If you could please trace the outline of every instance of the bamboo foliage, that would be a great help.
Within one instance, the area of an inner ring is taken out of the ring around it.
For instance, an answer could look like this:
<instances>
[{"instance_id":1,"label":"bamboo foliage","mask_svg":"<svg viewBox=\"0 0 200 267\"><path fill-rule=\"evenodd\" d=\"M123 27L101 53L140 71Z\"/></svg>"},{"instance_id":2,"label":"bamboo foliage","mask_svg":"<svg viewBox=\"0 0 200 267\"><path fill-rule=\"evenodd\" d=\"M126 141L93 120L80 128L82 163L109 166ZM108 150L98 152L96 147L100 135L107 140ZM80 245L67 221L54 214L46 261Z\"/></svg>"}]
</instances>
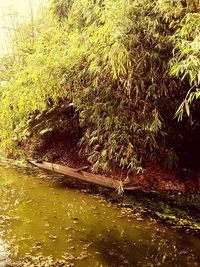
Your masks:
<instances>
[{"instance_id":1,"label":"bamboo foliage","mask_svg":"<svg viewBox=\"0 0 200 267\"><path fill-rule=\"evenodd\" d=\"M183 19L180 24L180 26L174 35L173 38L175 44L174 51L174 57L171 61L171 74L179 77L183 80L185 80L189 83L190 87L183 102L182 103L176 113L176 116L179 116L179 119L183 119L184 109L189 117L190 115L190 106L193 100L197 100L200 96L200 13L188 13Z\"/></svg>"},{"instance_id":2,"label":"bamboo foliage","mask_svg":"<svg viewBox=\"0 0 200 267\"><path fill-rule=\"evenodd\" d=\"M183 100L188 115L189 107L193 100L199 97L198 85L199 81L199 29L196 24L199 14L195 11L197 7L186 1L148 0L136 0L132 1L116 0L100 0L94 1L88 0L52 1L51 8L53 17L48 9L46 13L46 22L40 16L34 22L34 44L31 40L33 34L29 24L20 25L19 30L26 32L26 41L20 42L16 36L13 42L13 48L17 57L8 68L3 68L0 74L7 83L1 89L0 105L2 110L1 114L0 131L3 142L8 146L11 141L27 138L26 134L29 129L28 122L31 116L41 114L58 105L60 99L73 102L79 115L79 121L83 134L80 144L80 149L86 153L93 166L94 172L100 169L127 168L134 169L138 172L142 170L142 163L151 160L157 161L171 158L172 163L176 163L177 156L170 138L174 123L174 115ZM40 126L40 131L46 133L46 127L50 129L44 122L44 132ZM196 90L187 95L188 91L191 86ZM188 79L188 85L184 79Z\"/></svg>"}]
</instances>

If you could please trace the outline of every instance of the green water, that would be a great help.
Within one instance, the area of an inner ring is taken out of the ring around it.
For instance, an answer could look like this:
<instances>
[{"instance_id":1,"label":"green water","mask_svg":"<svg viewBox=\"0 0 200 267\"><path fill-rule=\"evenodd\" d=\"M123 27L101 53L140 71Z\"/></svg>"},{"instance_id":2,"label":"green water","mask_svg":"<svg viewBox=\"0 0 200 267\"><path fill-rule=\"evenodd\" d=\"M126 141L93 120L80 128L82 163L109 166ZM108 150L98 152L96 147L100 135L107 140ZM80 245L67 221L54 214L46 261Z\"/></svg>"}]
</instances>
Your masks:
<instances>
[{"instance_id":1,"label":"green water","mask_svg":"<svg viewBox=\"0 0 200 267\"><path fill-rule=\"evenodd\" d=\"M67 266L84 267L141 266L200 266L200 239L194 236L178 232L166 228L150 220L143 221L131 218L130 210L128 211L114 206L97 196L93 196L77 189L71 189L67 188L60 183L60 178L57 180L48 179L49 175L33 171L28 173L22 170L7 168L1 165L0 170L0 266ZM54 261L63 260L63 265ZM33 264L28 265L31 256ZM41 261L39 265L38 261L38 257Z\"/></svg>"}]
</instances>

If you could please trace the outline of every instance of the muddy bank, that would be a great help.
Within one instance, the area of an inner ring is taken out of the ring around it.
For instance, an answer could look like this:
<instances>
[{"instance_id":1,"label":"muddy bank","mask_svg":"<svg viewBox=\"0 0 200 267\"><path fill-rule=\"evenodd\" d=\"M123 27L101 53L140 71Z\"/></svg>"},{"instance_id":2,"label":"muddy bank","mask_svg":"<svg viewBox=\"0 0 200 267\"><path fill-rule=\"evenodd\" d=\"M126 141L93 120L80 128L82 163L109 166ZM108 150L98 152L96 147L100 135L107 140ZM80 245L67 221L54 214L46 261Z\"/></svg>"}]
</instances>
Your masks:
<instances>
[{"instance_id":1,"label":"muddy bank","mask_svg":"<svg viewBox=\"0 0 200 267\"><path fill-rule=\"evenodd\" d=\"M165 191L167 190L172 191L176 191L182 193L200 193L200 173L189 170L183 168L169 170L158 164L150 162L144 165L144 172L139 174L135 173L134 171L118 169L114 171L99 171L99 173L112 178L119 180L125 181L130 181L137 186L142 186L146 190ZM74 168L79 168L85 166L89 166L88 171L93 172L92 164L88 161L86 155L80 153L80 149L77 144L72 138L68 138L64 141L56 138L50 142L39 144L36 145L32 151L30 148L30 144L23 147L27 158L34 159L38 159L51 162L56 163Z\"/></svg>"}]
</instances>

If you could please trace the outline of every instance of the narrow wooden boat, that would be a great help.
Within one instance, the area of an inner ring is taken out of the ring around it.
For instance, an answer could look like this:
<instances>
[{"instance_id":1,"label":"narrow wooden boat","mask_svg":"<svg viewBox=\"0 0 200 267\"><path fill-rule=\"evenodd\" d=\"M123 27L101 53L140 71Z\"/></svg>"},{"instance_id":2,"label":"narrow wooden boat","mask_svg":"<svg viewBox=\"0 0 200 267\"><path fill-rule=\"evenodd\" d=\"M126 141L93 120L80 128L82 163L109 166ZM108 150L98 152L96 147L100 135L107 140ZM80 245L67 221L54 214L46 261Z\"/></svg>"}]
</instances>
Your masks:
<instances>
[{"instance_id":1,"label":"narrow wooden boat","mask_svg":"<svg viewBox=\"0 0 200 267\"><path fill-rule=\"evenodd\" d=\"M53 163L42 161L31 160L30 163L40 168L66 175L67 176L75 178L77 180L94 184L101 186L108 187L106 188L118 189L121 187L122 190L131 190L142 189L142 187L136 186L130 183L126 182L123 183L117 180L112 179L105 176L94 174L84 171L85 167L77 169L72 168Z\"/></svg>"}]
</instances>

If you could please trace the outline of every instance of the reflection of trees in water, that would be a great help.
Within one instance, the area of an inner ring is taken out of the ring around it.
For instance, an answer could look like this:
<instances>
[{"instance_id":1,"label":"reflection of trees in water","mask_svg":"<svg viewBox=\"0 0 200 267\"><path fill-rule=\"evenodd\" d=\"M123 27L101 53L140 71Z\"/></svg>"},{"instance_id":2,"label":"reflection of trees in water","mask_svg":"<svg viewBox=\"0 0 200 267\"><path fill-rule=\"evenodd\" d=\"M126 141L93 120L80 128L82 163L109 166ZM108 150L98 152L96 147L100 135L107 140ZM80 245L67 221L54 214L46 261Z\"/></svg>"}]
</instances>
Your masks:
<instances>
[{"instance_id":1,"label":"reflection of trees in water","mask_svg":"<svg viewBox=\"0 0 200 267\"><path fill-rule=\"evenodd\" d=\"M113 229L114 230L102 232L102 235L98 236L93 236L91 239L94 241L93 246L99 251L103 261L105 262L106 266L113 267L128 267L132 266L136 267L147 266L193 266L194 262L198 263L198 252L196 254L187 247L186 243L182 237L174 236L163 236L168 234L167 233L158 231L154 231L150 236L150 238L143 236L138 241L136 238L135 242L127 236L123 240L120 236L118 231Z\"/></svg>"}]
</instances>

